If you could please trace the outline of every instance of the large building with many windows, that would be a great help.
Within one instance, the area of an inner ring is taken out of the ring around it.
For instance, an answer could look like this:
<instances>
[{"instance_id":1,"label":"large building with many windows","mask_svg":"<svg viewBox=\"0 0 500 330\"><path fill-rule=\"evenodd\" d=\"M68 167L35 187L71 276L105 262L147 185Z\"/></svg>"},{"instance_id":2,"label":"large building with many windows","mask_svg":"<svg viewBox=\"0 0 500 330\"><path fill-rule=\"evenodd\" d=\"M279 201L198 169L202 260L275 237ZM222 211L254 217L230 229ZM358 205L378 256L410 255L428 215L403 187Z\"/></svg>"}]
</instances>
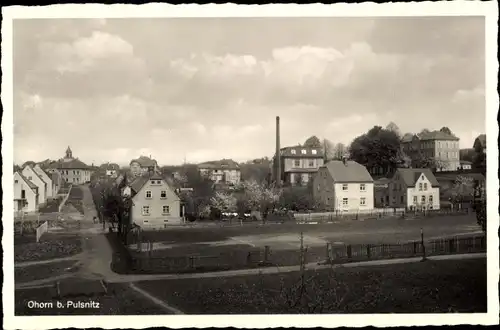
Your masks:
<instances>
[{"instance_id":1,"label":"large building with many windows","mask_svg":"<svg viewBox=\"0 0 500 330\"><path fill-rule=\"evenodd\" d=\"M426 157L434 160L434 166L436 171L455 171L460 168L460 157L459 138L441 131L434 131L432 132L424 133L419 136L415 135L411 136L404 136L402 143L404 152L411 157L413 153L419 152Z\"/></svg>"},{"instance_id":2,"label":"large building with many windows","mask_svg":"<svg viewBox=\"0 0 500 330\"><path fill-rule=\"evenodd\" d=\"M81 161L77 158L73 158L72 151L69 145L64 158L58 161L51 164L50 167L57 170L60 174L62 181L76 185L85 183L90 182L90 177L93 172L93 168L87 165Z\"/></svg>"},{"instance_id":3,"label":"large building with many windows","mask_svg":"<svg viewBox=\"0 0 500 330\"><path fill-rule=\"evenodd\" d=\"M280 173L279 173L281 180L284 184L296 185L298 184L305 185L312 180L320 167L324 165L324 157L322 148L309 147L299 145L295 146L281 148L279 156L281 160L280 165ZM273 169L276 161L276 157L274 157L271 166Z\"/></svg>"}]
</instances>

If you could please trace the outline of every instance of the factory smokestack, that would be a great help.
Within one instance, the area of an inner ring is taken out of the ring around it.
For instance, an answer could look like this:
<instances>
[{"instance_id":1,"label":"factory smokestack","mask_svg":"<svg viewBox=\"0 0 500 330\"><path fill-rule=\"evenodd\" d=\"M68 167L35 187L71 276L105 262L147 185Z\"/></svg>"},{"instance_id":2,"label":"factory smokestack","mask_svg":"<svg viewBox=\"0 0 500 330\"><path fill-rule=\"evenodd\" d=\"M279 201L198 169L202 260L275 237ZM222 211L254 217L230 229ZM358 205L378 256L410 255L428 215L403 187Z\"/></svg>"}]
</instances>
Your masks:
<instances>
[{"instance_id":1,"label":"factory smokestack","mask_svg":"<svg viewBox=\"0 0 500 330\"><path fill-rule=\"evenodd\" d=\"M282 185L281 184L281 167L280 146L280 118L278 115L276 118L276 143L275 164L275 181L278 186Z\"/></svg>"}]
</instances>

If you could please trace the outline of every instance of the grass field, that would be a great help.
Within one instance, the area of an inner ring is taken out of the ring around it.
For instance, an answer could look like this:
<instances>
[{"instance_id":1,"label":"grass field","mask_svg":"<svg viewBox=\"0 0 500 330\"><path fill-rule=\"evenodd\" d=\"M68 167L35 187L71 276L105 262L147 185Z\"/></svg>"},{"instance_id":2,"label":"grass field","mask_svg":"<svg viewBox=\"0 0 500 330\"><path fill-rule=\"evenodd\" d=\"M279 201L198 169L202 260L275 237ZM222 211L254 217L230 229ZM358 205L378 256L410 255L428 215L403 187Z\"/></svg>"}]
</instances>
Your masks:
<instances>
[{"instance_id":1,"label":"grass field","mask_svg":"<svg viewBox=\"0 0 500 330\"><path fill-rule=\"evenodd\" d=\"M37 243L35 235L25 235L21 236L17 235L14 236L14 258L15 262L45 260L70 256L82 252L81 241L79 235L45 233L41 238L40 242Z\"/></svg>"},{"instance_id":2,"label":"grass field","mask_svg":"<svg viewBox=\"0 0 500 330\"><path fill-rule=\"evenodd\" d=\"M391 313L486 312L487 300L486 267L486 259L475 259L471 260L431 261L419 263L369 267L345 268L306 272L307 290L296 307L289 303L287 296L299 279L299 272L270 275L256 275L220 278L169 280L141 282L137 285L187 314L250 314L273 313ZM345 297L343 303L337 303L340 297ZM294 299L300 296L291 294Z\"/></svg>"},{"instance_id":3,"label":"grass field","mask_svg":"<svg viewBox=\"0 0 500 330\"><path fill-rule=\"evenodd\" d=\"M57 299L54 287L48 287L32 289L23 289L15 291L15 316L54 315L150 315L167 314L164 310L138 294L125 285L119 284L108 284L108 293L100 294L89 294L78 296L65 297ZM55 301L62 302L65 306L68 301L86 302L91 301L100 303L98 308L30 308L28 306L28 301L53 302L55 307Z\"/></svg>"},{"instance_id":4,"label":"grass field","mask_svg":"<svg viewBox=\"0 0 500 330\"><path fill-rule=\"evenodd\" d=\"M64 274L72 273L78 271L78 268L75 261L62 261L58 262L46 264L35 265L23 267L16 267L14 270L14 278L16 283L20 283L38 280L48 278L54 276L58 276Z\"/></svg>"}]
</instances>

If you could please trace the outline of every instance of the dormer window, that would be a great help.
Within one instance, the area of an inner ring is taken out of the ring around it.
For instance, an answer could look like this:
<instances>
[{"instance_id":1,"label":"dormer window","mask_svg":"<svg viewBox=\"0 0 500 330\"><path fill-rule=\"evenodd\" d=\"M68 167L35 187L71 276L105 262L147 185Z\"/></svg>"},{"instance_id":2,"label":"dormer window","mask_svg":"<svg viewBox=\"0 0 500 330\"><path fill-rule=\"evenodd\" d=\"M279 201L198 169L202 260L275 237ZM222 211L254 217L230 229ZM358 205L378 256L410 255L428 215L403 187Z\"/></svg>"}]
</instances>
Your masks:
<instances>
[{"instance_id":1,"label":"dormer window","mask_svg":"<svg viewBox=\"0 0 500 330\"><path fill-rule=\"evenodd\" d=\"M317 150L313 149L312 152L313 155L316 155L317 154Z\"/></svg>"},{"instance_id":2,"label":"dormer window","mask_svg":"<svg viewBox=\"0 0 500 330\"><path fill-rule=\"evenodd\" d=\"M306 149L302 149L301 152L301 153L305 155L306 153L307 155L307 153Z\"/></svg>"},{"instance_id":3,"label":"dormer window","mask_svg":"<svg viewBox=\"0 0 500 330\"><path fill-rule=\"evenodd\" d=\"M296 150L294 149L292 149L291 152L291 154L295 155L296 154Z\"/></svg>"}]
</instances>

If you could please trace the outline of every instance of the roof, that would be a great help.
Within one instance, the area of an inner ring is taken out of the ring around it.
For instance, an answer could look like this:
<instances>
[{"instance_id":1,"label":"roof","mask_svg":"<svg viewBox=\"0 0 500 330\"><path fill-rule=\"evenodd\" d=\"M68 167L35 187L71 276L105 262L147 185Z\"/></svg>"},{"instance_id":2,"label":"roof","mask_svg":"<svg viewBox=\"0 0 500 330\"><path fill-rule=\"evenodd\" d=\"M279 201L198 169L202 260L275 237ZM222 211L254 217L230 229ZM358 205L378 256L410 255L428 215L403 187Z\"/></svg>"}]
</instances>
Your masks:
<instances>
[{"instance_id":1,"label":"roof","mask_svg":"<svg viewBox=\"0 0 500 330\"><path fill-rule=\"evenodd\" d=\"M410 133L406 133L403 137L402 139L402 143L412 142L415 137L419 138L415 135Z\"/></svg>"},{"instance_id":2,"label":"roof","mask_svg":"<svg viewBox=\"0 0 500 330\"><path fill-rule=\"evenodd\" d=\"M238 164L238 163L231 159L221 159L223 160L210 161L198 164L198 167L204 169L238 169L240 168Z\"/></svg>"},{"instance_id":3,"label":"roof","mask_svg":"<svg viewBox=\"0 0 500 330\"><path fill-rule=\"evenodd\" d=\"M460 160L460 164L464 164L465 166L465 164L470 165L472 165L472 162L465 160Z\"/></svg>"},{"instance_id":4,"label":"roof","mask_svg":"<svg viewBox=\"0 0 500 330\"><path fill-rule=\"evenodd\" d=\"M118 164L114 163L108 163L106 164L101 164L103 165L99 166L99 169L110 170L119 170L120 168L120 166Z\"/></svg>"},{"instance_id":5,"label":"roof","mask_svg":"<svg viewBox=\"0 0 500 330\"><path fill-rule=\"evenodd\" d=\"M480 143L483 148L486 148L486 134L481 134L476 138L475 142L478 141Z\"/></svg>"},{"instance_id":6,"label":"roof","mask_svg":"<svg viewBox=\"0 0 500 330\"><path fill-rule=\"evenodd\" d=\"M293 146L285 147L280 149L280 155L283 157L312 158L323 158L323 151L321 147L310 147L298 145L297 146Z\"/></svg>"},{"instance_id":7,"label":"roof","mask_svg":"<svg viewBox=\"0 0 500 330\"><path fill-rule=\"evenodd\" d=\"M36 168L38 165L38 167L41 171L43 173L50 179L51 179L51 175L40 166L40 164L38 164L34 167ZM37 174L39 174L38 171Z\"/></svg>"},{"instance_id":8,"label":"roof","mask_svg":"<svg viewBox=\"0 0 500 330\"><path fill-rule=\"evenodd\" d=\"M336 183L366 182L370 183L374 181L365 166L358 163L350 160L345 162L336 160L332 160L321 168L326 168Z\"/></svg>"},{"instance_id":9,"label":"roof","mask_svg":"<svg viewBox=\"0 0 500 330\"><path fill-rule=\"evenodd\" d=\"M66 160L58 161L55 166L59 169L83 169L87 170L91 169L90 167L78 159L69 159L71 160Z\"/></svg>"},{"instance_id":10,"label":"roof","mask_svg":"<svg viewBox=\"0 0 500 330\"><path fill-rule=\"evenodd\" d=\"M438 181L430 169L426 168L398 168L396 172L400 174L403 180L408 187L414 187L417 181L423 173L430 182L432 186L440 186Z\"/></svg>"},{"instance_id":11,"label":"roof","mask_svg":"<svg viewBox=\"0 0 500 330\"><path fill-rule=\"evenodd\" d=\"M458 137L439 131L431 131L433 132L424 133L420 135L419 139L422 140L449 140L458 141L459 139Z\"/></svg>"},{"instance_id":12,"label":"roof","mask_svg":"<svg viewBox=\"0 0 500 330\"><path fill-rule=\"evenodd\" d=\"M31 190L32 189L38 189L38 187L32 182L27 178L19 171L15 172L24 180Z\"/></svg>"},{"instance_id":13,"label":"roof","mask_svg":"<svg viewBox=\"0 0 500 330\"><path fill-rule=\"evenodd\" d=\"M34 168L29 165L28 165L24 167L23 170L27 167L31 169L35 176L39 178L43 183L46 183L44 179L34 170Z\"/></svg>"},{"instance_id":14,"label":"roof","mask_svg":"<svg viewBox=\"0 0 500 330\"><path fill-rule=\"evenodd\" d=\"M157 165L157 161L148 157L144 156L140 156L139 158L131 160L130 164L134 163L132 162L137 162L142 167L149 167Z\"/></svg>"},{"instance_id":15,"label":"roof","mask_svg":"<svg viewBox=\"0 0 500 330\"><path fill-rule=\"evenodd\" d=\"M162 176L157 173L156 173L152 175L147 174L140 176L136 177L129 185L133 191L133 195L137 194L149 180L163 180L167 184L174 194L176 194L175 190L173 187L173 182L167 178L162 177Z\"/></svg>"}]
</instances>

